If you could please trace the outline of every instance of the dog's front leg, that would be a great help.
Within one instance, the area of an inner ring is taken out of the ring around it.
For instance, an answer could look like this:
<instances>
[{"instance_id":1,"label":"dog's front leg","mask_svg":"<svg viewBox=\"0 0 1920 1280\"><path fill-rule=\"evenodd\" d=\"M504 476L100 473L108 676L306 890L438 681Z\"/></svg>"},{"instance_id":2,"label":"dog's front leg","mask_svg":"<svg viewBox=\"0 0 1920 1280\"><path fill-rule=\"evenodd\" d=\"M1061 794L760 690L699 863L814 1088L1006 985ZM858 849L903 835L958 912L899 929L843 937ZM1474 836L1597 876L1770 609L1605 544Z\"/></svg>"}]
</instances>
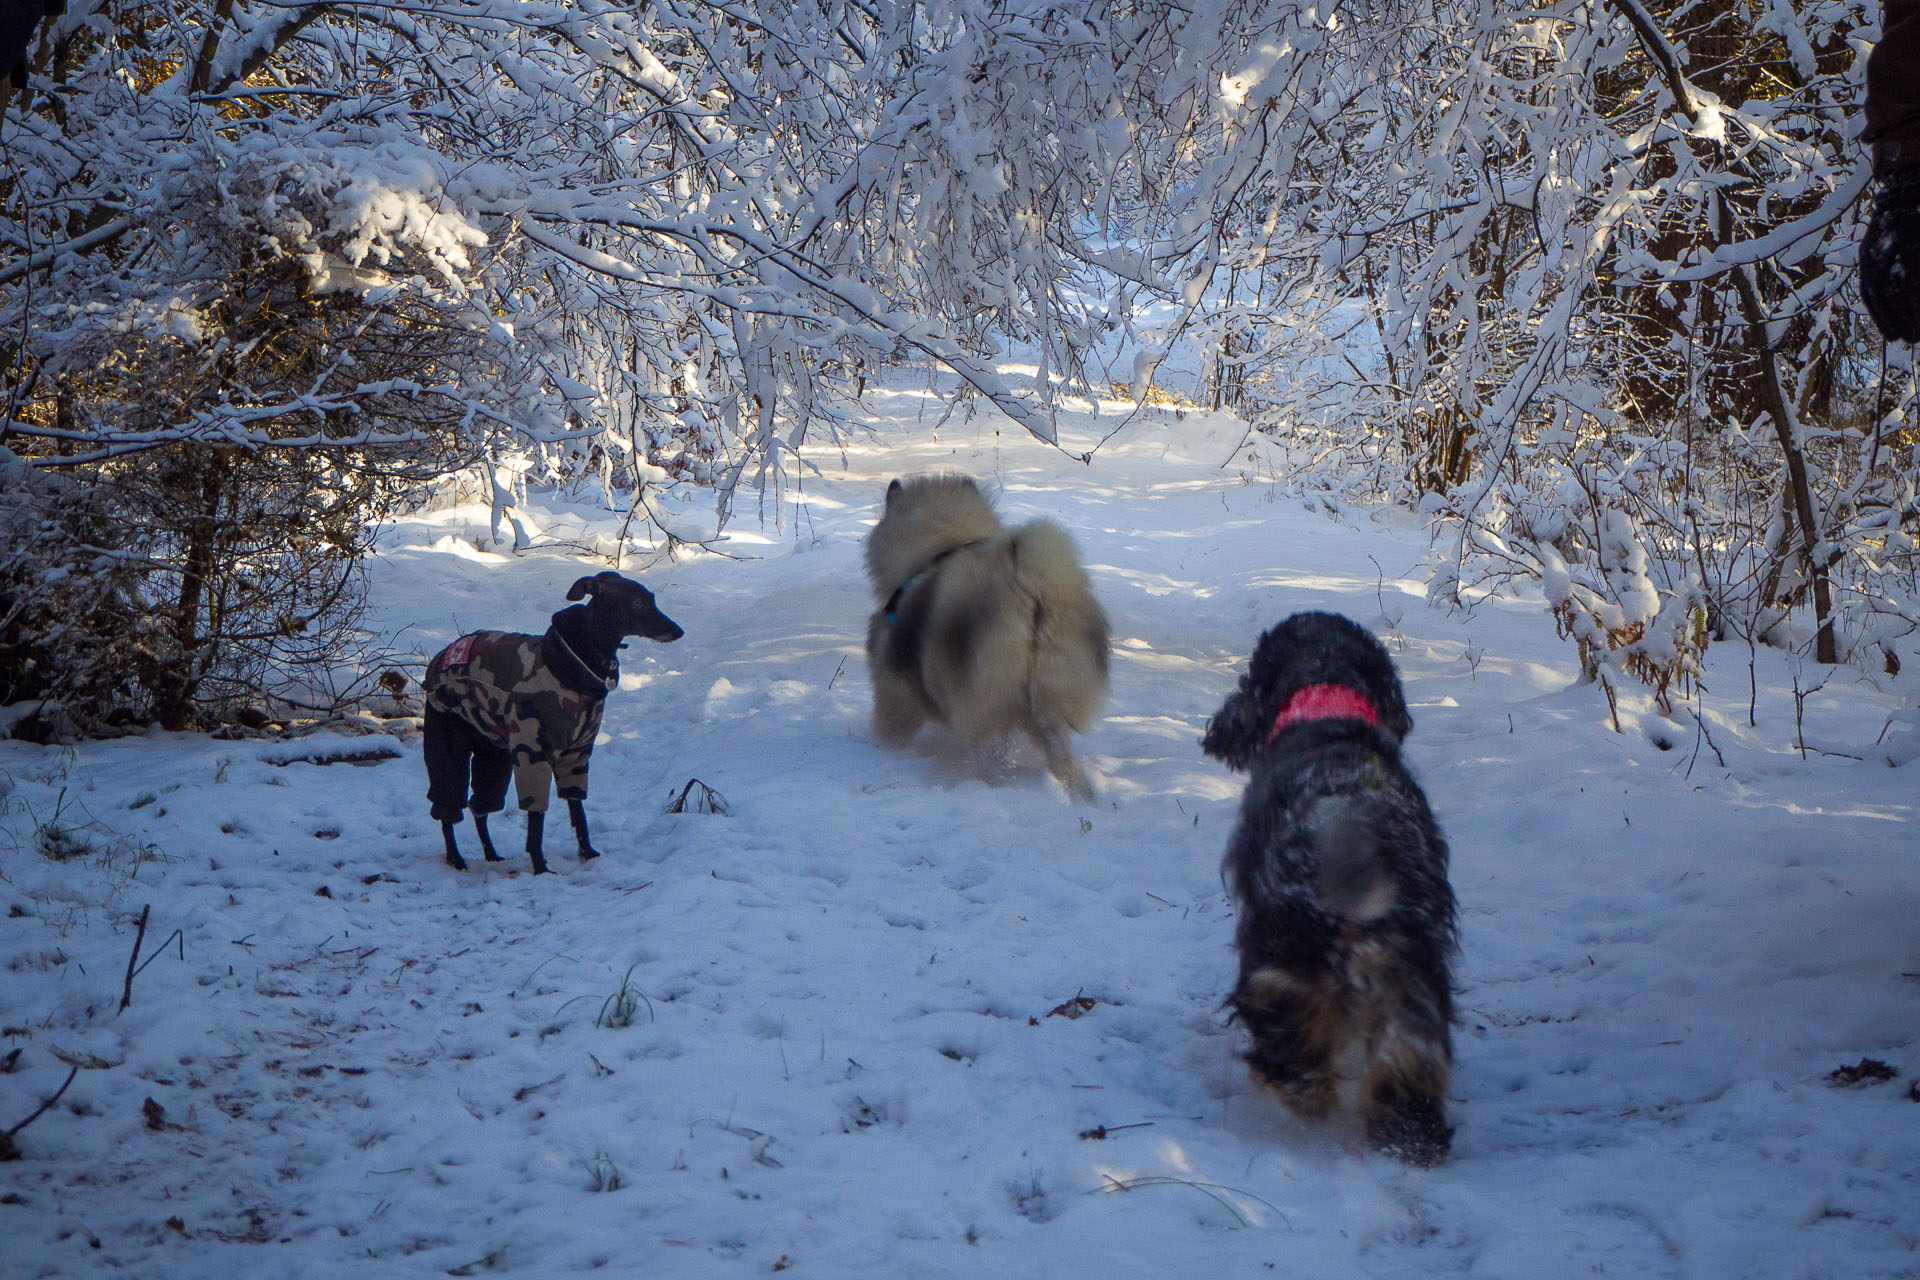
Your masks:
<instances>
[{"instance_id":1,"label":"dog's front leg","mask_svg":"<svg viewBox=\"0 0 1920 1280\"><path fill-rule=\"evenodd\" d=\"M544 821L544 811L530 810L527 812L526 849L532 864L534 874L543 874L549 871L542 849L542 836Z\"/></svg>"},{"instance_id":2,"label":"dog's front leg","mask_svg":"<svg viewBox=\"0 0 1920 1280\"><path fill-rule=\"evenodd\" d=\"M577 798L567 799L570 820L578 845L578 857L583 860L589 860L601 856L591 845L583 801Z\"/></svg>"}]
</instances>

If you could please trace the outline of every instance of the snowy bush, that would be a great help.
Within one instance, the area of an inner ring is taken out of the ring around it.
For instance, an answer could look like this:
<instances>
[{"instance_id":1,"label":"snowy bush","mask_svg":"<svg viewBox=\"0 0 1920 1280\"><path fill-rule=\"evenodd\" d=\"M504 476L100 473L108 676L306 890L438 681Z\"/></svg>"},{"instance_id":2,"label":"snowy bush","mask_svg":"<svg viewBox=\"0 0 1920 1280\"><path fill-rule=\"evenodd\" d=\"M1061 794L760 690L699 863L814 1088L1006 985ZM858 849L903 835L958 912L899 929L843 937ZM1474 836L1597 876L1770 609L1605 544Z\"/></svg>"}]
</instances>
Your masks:
<instances>
[{"instance_id":1,"label":"snowy bush","mask_svg":"<svg viewBox=\"0 0 1920 1280\"><path fill-rule=\"evenodd\" d=\"M1878 664L1885 642L1920 620L1912 579L1915 385L1907 352L1885 350L1858 306L1851 281L1868 161L1847 131L1879 11L1857 0L1707 8L1613 0L1549 5L1520 14L1483 0L1426 0L1413 6L1344 8L1337 21L1301 5L1285 42L1248 55L1239 116L1222 127L1220 161L1239 185L1196 185L1192 218L1215 227L1190 308L1167 331L1247 333L1242 404L1291 461L1306 460L1325 481L1420 505L1441 532L1437 596L1454 601L1461 583L1516 574L1546 582L1561 624L1589 664L1602 652L1628 656L1665 706L1697 604L1716 631L1809 648L1819 660ZM1661 602L1622 597L1620 575L1641 559Z\"/></svg>"},{"instance_id":2,"label":"snowy bush","mask_svg":"<svg viewBox=\"0 0 1920 1280\"><path fill-rule=\"evenodd\" d=\"M98 732L141 717L149 708L143 692L150 685L163 685L172 655L165 636L152 627L139 590L139 559L94 493L31 466L0 447L0 705L14 704L20 711L8 717L7 733L47 741L82 732Z\"/></svg>"}]
</instances>

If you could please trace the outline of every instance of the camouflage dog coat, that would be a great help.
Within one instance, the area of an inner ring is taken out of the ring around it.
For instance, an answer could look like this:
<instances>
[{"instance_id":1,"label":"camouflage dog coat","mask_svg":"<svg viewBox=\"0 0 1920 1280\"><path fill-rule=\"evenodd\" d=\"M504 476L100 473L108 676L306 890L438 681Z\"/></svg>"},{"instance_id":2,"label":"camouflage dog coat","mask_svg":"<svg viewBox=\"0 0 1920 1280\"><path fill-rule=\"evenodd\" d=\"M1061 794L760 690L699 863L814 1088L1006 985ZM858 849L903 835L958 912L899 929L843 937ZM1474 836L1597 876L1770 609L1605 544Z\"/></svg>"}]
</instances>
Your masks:
<instances>
[{"instance_id":1,"label":"camouflage dog coat","mask_svg":"<svg viewBox=\"0 0 1920 1280\"><path fill-rule=\"evenodd\" d=\"M431 660L423 681L428 707L458 717L488 744L509 757L520 809L540 813L548 809L551 784L556 781L561 799L585 799L589 758L600 727L606 694L617 682L617 674L602 679L589 670L561 633L562 619L581 610L566 610L555 615L555 626L542 636L486 630L462 636ZM475 794L476 813L491 798Z\"/></svg>"}]
</instances>

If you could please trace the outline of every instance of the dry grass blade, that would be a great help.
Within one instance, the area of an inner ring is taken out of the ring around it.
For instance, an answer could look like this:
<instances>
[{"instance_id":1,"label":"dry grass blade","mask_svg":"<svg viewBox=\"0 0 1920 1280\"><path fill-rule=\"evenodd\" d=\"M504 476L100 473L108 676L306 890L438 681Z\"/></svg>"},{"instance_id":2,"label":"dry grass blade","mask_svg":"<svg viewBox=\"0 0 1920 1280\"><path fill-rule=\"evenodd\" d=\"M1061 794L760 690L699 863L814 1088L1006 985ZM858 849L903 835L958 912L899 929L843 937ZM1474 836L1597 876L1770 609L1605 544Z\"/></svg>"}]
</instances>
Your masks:
<instances>
[{"instance_id":1,"label":"dry grass blade","mask_svg":"<svg viewBox=\"0 0 1920 1280\"><path fill-rule=\"evenodd\" d=\"M1093 1189L1089 1194L1109 1194L1127 1192L1146 1187L1174 1185L1189 1187L1202 1192L1232 1213L1241 1226L1252 1226L1251 1220L1234 1205L1228 1197L1238 1197L1254 1202L1269 1210L1279 1221L1290 1229L1292 1225L1286 1215L1270 1202L1250 1193L1222 1185L1166 1176L1146 1176L1137 1178L1121 1179L1108 1175L1102 1175L1107 1179L1104 1186Z\"/></svg>"},{"instance_id":2,"label":"dry grass blade","mask_svg":"<svg viewBox=\"0 0 1920 1280\"><path fill-rule=\"evenodd\" d=\"M731 805L722 794L697 778L691 778L667 806L665 812L670 815L690 812L723 816L732 816L733 810Z\"/></svg>"}]
</instances>

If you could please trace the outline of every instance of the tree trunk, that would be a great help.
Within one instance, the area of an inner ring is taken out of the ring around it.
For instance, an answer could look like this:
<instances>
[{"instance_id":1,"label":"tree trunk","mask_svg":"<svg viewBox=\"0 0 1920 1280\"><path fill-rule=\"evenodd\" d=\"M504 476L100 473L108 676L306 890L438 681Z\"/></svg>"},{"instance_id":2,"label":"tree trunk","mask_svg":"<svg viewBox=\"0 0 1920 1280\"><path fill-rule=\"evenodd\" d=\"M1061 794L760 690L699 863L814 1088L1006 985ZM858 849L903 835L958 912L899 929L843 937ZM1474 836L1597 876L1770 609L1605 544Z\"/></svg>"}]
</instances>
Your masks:
<instances>
[{"instance_id":1,"label":"tree trunk","mask_svg":"<svg viewBox=\"0 0 1920 1280\"><path fill-rule=\"evenodd\" d=\"M220 530L220 506L225 494L229 465L224 455L216 450L205 454L198 469L199 488L197 508L185 523L185 547L182 562L180 587L174 611L173 631L178 650L180 667L178 684L156 697L156 711L163 728L176 731L189 727L192 716L192 699L201 673L207 668L201 650L216 641L210 630L201 628L201 613L217 571L217 546Z\"/></svg>"},{"instance_id":2,"label":"tree trunk","mask_svg":"<svg viewBox=\"0 0 1920 1280\"><path fill-rule=\"evenodd\" d=\"M1792 510L1801 535L1801 549L1813 589L1816 620L1816 660L1826 665L1837 662L1837 643L1833 632L1828 564L1818 552L1820 537L1804 453L1780 380L1778 364L1767 332L1768 318L1755 281L1743 265L1730 268L1746 333L1746 344L1759 368L1761 402L1772 423L1787 465ZM1677 110L1691 123L1699 123L1693 94L1675 52L1637 0L1611 0L1633 27L1643 48L1661 68ZM1732 216L1724 191L1715 190L1716 223L1714 247L1723 247L1732 240Z\"/></svg>"}]
</instances>

